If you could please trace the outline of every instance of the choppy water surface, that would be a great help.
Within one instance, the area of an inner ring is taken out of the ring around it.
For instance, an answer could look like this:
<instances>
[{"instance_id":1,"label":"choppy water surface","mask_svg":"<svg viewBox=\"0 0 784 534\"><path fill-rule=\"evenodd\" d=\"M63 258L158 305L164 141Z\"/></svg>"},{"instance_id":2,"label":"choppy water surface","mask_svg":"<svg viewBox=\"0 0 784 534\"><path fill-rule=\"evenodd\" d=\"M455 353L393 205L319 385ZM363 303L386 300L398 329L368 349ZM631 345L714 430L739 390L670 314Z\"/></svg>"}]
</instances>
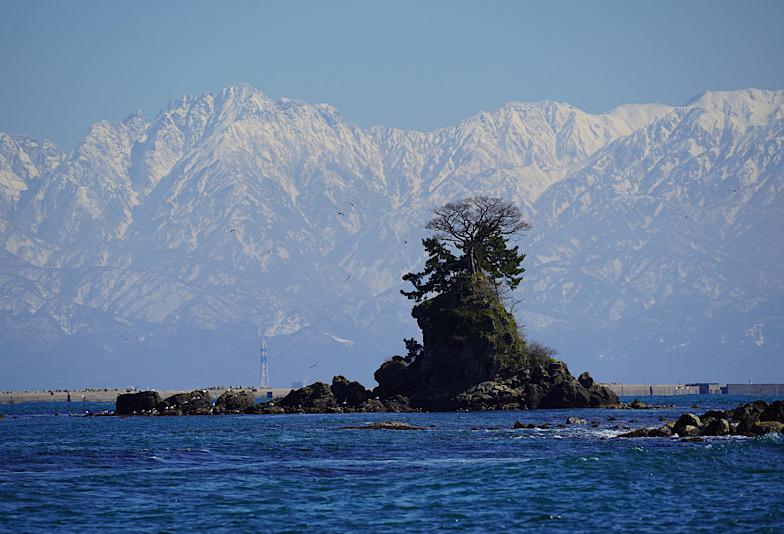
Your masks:
<instances>
[{"instance_id":1,"label":"choppy water surface","mask_svg":"<svg viewBox=\"0 0 784 534\"><path fill-rule=\"evenodd\" d=\"M611 427L654 425L685 412L730 407L749 399L723 396L691 397L645 399L650 402L677 403L674 409L637 411L587 410L435 414L377 414L129 418L75 417L80 409L108 409L111 405L31 404L0 407L6 419L0 420L0 531L185 530L351 531L512 530L524 528L551 530L744 530L781 531L784 526L784 441L780 435L758 439L713 438L701 444L661 439L613 439L620 431ZM425 431L341 430L341 426L396 419L431 428ZM599 422L601 427L579 426L548 430L512 430L514 421L557 424L571 415Z\"/></svg>"}]
</instances>

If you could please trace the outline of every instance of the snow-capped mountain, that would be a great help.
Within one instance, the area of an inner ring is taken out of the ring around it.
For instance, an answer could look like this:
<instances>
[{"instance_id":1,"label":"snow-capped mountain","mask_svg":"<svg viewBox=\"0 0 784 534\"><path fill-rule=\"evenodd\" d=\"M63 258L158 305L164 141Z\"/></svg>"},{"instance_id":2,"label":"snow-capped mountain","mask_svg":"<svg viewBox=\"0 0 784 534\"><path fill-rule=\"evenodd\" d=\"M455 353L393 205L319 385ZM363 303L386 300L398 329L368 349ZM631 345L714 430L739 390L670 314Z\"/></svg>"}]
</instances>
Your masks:
<instances>
[{"instance_id":1,"label":"snow-capped mountain","mask_svg":"<svg viewBox=\"0 0 784 534\"><path fill-rule=\"evenodd\" d=\"M514 103L470 118L453 127L427 133L353 126L329 106L271 99L250 86L236 86L216 93L178 99L149 121L137 113L116 124L97 122L70 155L64 155L49 142L0 133L0 386L151 385L181 386L256 382L258 336L270 337L272 379L281 385L343 373L367 382L382 359L401 350L401 337L417 334L408 303L399 293L402 273L422 265L422 227L432 207L467 195L488 194L513 199L523 207L535 229L519 243L529 252L518 314L530 334L559 347L575 369L594 368L603 379L686 379L689 371L655 370L676 355L685 367L717 354L725 368L707 369L702 379L729 379L743 358L758 358L763 369L783 370L780 359L784 280L778 267L782 262L782 136L784 92L755 90L704 94L683 106L627 105L597 116L558 102Z\"/></svg>"}]
</instances>

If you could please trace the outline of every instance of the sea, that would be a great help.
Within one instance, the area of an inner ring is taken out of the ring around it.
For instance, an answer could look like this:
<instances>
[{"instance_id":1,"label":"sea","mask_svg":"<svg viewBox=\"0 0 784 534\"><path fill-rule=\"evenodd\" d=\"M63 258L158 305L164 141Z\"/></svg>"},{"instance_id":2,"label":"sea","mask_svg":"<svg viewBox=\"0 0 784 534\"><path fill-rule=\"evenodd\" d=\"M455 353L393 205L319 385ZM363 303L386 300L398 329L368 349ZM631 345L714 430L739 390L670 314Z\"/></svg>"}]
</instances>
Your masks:
<instances>
[{"instance_id":1,"label":"sea","mask_svg":"<svg viewBox=\"0 0 784 534\"><path fill-rule=\"evenodd\" d=\"M778 434L757 438L710 438L696 444L661 438L617 439L627 427L656 426L683 413L730 408L753 398L717 395L642 398L645 402L672 406L647 410L554 410L454 413L195 416L191 417L85 417L83 413L112 409L114 404L80 403L32 403L0 406L0 528L1 532L176 532L180 531L299 532L410 532L620 531L627 532L744 531L784 532L784 439ZM407 422L426 430L351 430L343 427L391 420ZM516 421L552 425L551 429L512 429ZM564 425L569 415L585 419L588 425Z\"/></svg>"}]
</instances>

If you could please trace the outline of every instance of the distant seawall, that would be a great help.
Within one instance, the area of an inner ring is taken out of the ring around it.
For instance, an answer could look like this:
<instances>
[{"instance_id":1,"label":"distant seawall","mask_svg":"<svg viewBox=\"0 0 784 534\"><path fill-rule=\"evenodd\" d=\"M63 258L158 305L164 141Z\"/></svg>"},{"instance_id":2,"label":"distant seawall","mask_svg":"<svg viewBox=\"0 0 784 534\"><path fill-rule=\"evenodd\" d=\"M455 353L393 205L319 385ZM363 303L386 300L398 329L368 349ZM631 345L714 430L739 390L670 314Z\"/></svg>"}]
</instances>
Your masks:
<instances>
[{"instance_id":1,"label":"distant seawall","mask_svg":"<svg viewBox=\"0 0 784 534\"><path fill-rule=\"evenodd\" d=\"M745 395L781 396L784 396L784 384L726 384L726 394Z\"/></svg>"},{"instance_id":2,"label":"distant seawall","mask_svg":"<svg viewBox=\"0 0 784 534\"><path fill-rule=\"evenodd\" d=\"M699 386L682 384L613 384L601 384L611 389L617 396L643 396L684 395L699 394L700 390Z\"/></svg>"},{"instance_id":3,"label":"distant seawall","mask_svg":"<svg viewBox=\"0 0 784 534\"><path fill-rule=\"evenodd\" d=\"M673 384L629 384L605 383L604 385L620 396L657 396L680 395L715 394L746 395L771 396L784 396L784 384L730 384L708 383Z\"/></svg>"}]
</instances>

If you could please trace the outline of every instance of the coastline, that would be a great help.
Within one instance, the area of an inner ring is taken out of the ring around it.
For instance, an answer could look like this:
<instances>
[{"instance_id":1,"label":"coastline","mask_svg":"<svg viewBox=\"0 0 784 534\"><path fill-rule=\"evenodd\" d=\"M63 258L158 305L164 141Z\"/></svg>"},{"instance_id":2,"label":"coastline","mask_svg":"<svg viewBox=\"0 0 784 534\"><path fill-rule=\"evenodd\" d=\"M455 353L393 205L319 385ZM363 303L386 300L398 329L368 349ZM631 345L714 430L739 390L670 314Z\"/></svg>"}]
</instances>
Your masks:
<instances>
[{"instance_id":1,"label":"coastline","mask_svg":"<svg viewBox=\"0 0 784 534\"><path fill-rule=\"evenodd\" d=\"M142 391L142 389L120 388L87 388L70 390L44 390L0 391L0 405L31 402L67 402L69 392L71 397L71 402L115 402L119 394ZM633 396L637 397L652 396L693 395L707 394L708 390L698 384L636 384L600 383L620 396ZM275 400L285 397L293 388L221 387L200 388L207 390L213 399L217 399L222 393L228 390L239 392L250 392L257 398L265 397L271 391ZM752 395L778 395L784 393L784 384L729 384L722 387L730 389L729 394ZM189 392L193 389L151 389L160 393L161 399L176 394ZM710 389L710 394L727 394L717 389Z\"/></svg>"},{"instance_id":2,"label":"coastline","mask_svg":"<svg viewBox=\"0 0 784 534\"><path fill-rule=\"evenodd\" d=\"M69 393L71 403L87 402L109 402L114 403L120 394L137 392L142 390L126 388L87 388L89 389L24 391L0 391L0 405L36 402L68 402ZM267 388L263 389L246 387L237 388L229 387L221 387L217 388L205 388L214 400L226 391L245 392L250 392L257 398L267 398L267 393L272 391L273 399L282 398L290 392L292 388ZM164 398L180 393L186 393L192 391L191 389L162 389L157 391Z\"/></svg>"}]
</instances>

